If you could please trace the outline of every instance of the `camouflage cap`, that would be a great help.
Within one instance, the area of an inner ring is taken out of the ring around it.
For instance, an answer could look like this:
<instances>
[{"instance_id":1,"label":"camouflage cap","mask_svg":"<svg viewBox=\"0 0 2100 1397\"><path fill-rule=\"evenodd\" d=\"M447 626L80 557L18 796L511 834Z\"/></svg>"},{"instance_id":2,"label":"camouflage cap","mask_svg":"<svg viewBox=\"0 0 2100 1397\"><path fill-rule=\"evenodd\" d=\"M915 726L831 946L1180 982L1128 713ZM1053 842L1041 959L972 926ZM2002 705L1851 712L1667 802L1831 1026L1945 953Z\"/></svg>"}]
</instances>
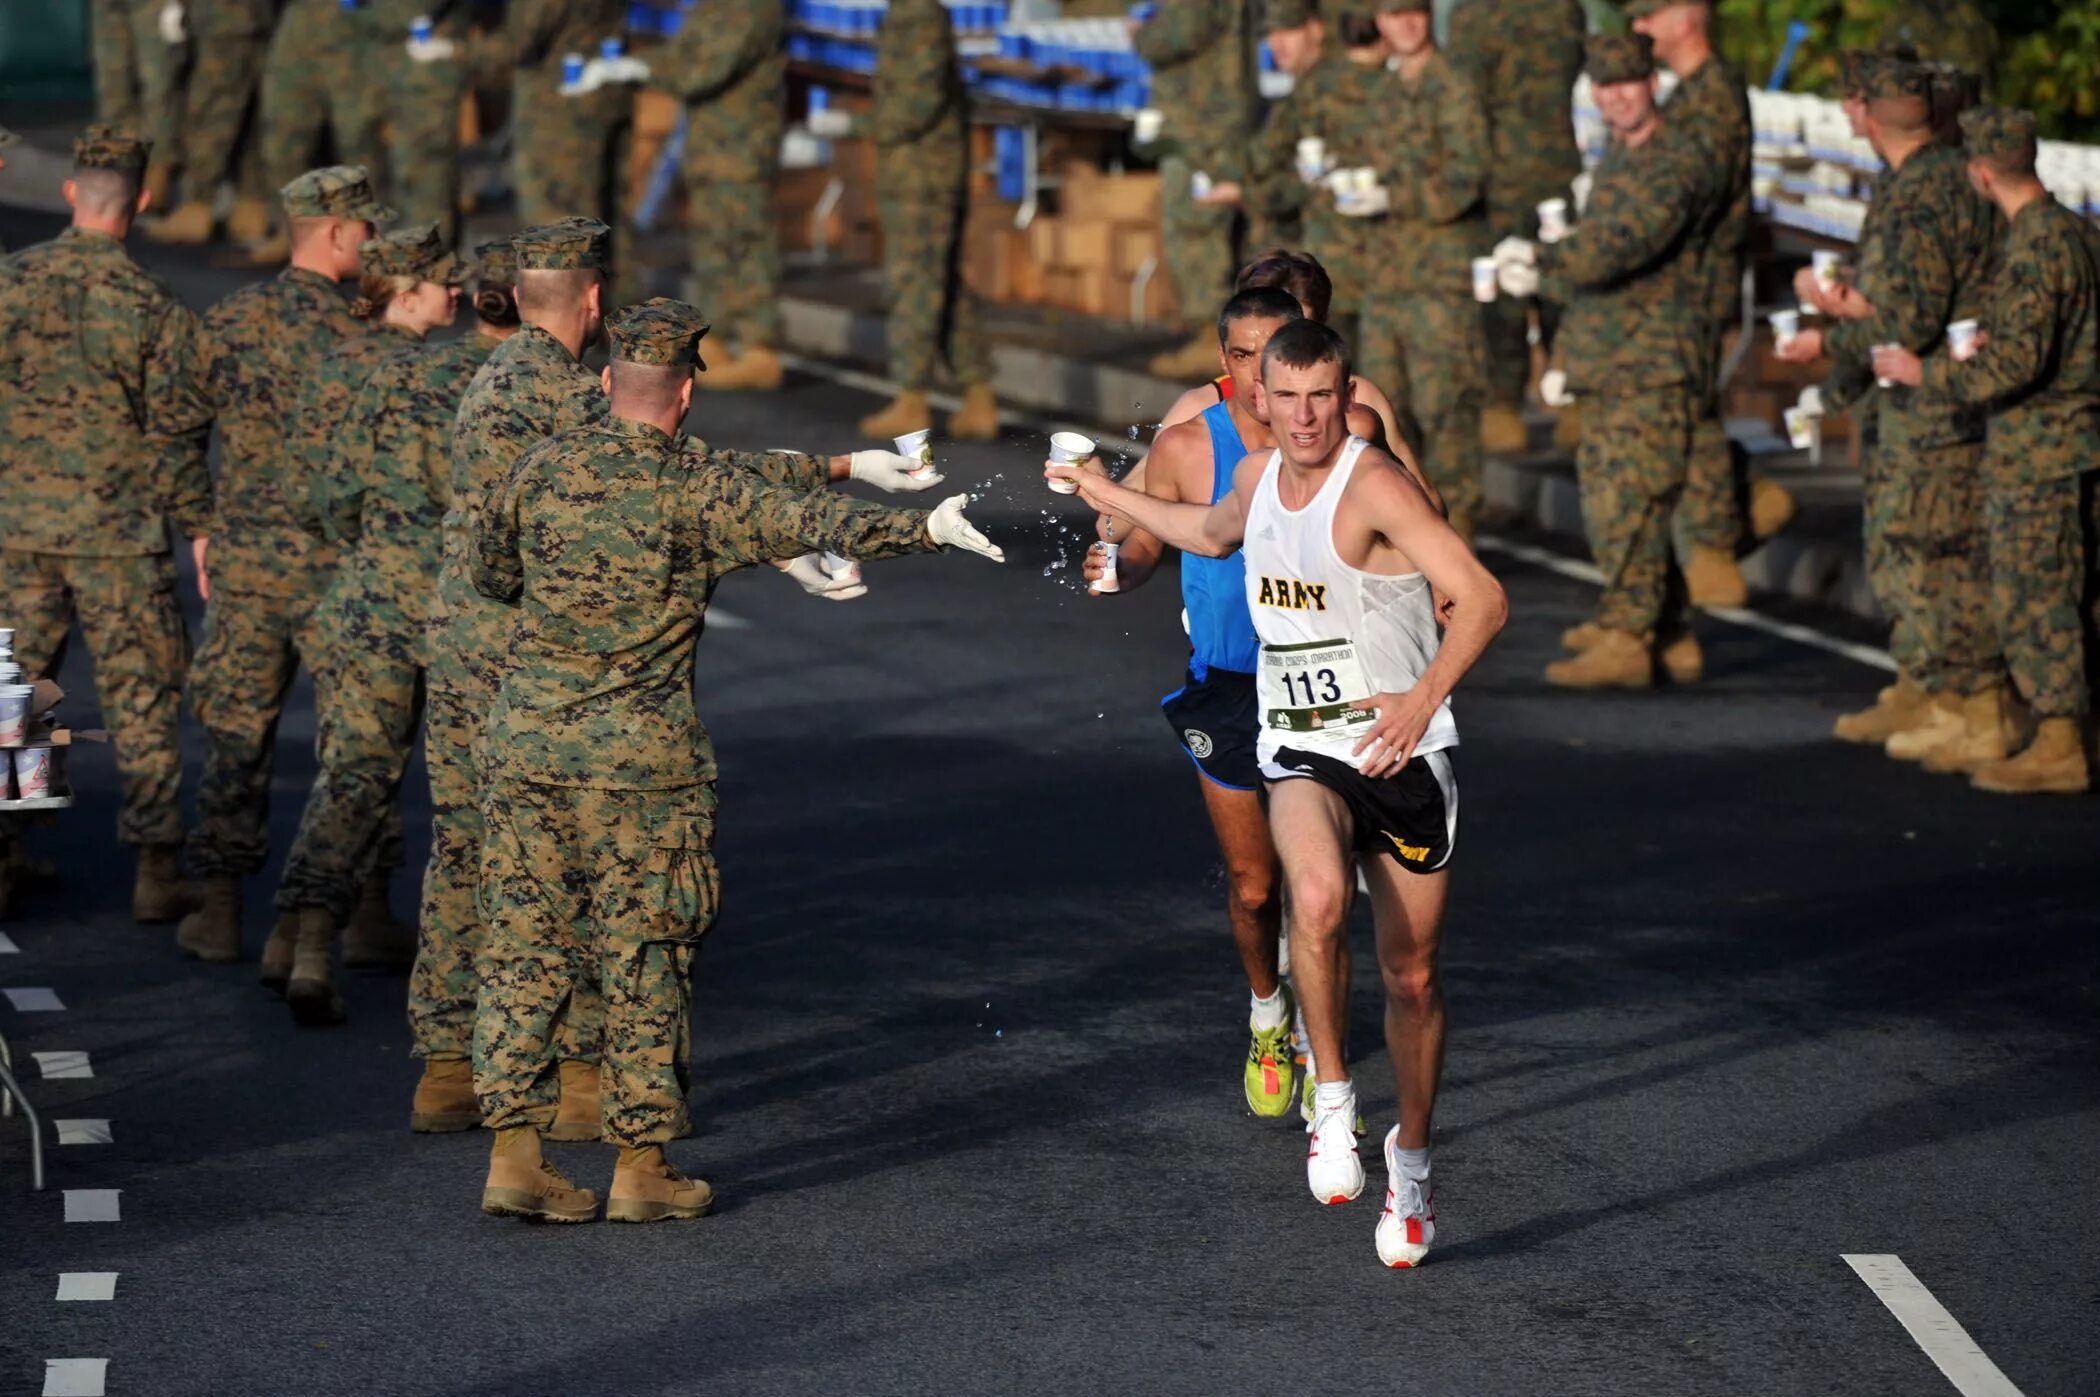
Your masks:
<instances>
[{"instance_id":1,"label":"camouflage cap","mask_svg":"<svg viewBox=\"0 0 2100 1397\"><path fill-rule=\"evenodd\" d=\"M1621 11L1623 17L1629 21L1647 16L1668 8L1682 4L1706 4L1709 0L1622 0Z\"/></svg>"},{"instance_id":2,"label":"camouflage cap","mask_svg":"<svg viewBox=\"0 0 2100 1397\"><path fill-rule=\"evenodd\" d=\"M1950 63L1936 62L1927 65L1929 90L1936 107L1945 106L1956 112L1975 106L1982 98L1981 78Z\"/></svg>"},{"instance_id":3,"label":"camouflage cap","mask_svg":"<svg viewBox=\"0 0 2100 1397\"><path fill-rule=\"evenodd\" d=\"M1295 29L1306 25L1319 16L1317 0L1263 0L1261 19L1263 31Z\"/></svg>"},{"instance_id":4,"label":"camouflage cap","mask_svg":"<svg viewBox=\"0 0 2100 1397\"><path fill-rule=\"evenodd\" d=\"M1646 35L1599 33L1586 37L1584 71L1593 84L1610 84L1644 80L1654 76L1653 41Z\"/></svg>"},{"instance_id":5,"label":"camouflage cap","mask_svg":"<svg viewBox=\"0 0 2100 1397\"><path fill-rule=\"evenodd\" d=\"M596 219L573 217L525 229L512 239L519 270L570 270L602 268L607 264L612 230Z\"/></svg>"},{"instance_id":6,"label":"camouflage cap","mask_svg":"<svg viewBox=\"0 0 2100 1397\"><path fill-rule=\"evenodd\" d=\"M2029 111L1980 105L1963 112L1959 118L1965 151L1972 157L2033 155L2036 142L2036 121Z\"/></svg>"},{"instance_id":7,"label":"camouflage cap","mask_svg":"<svg viewBox=\"0 0 2100 1397\"><path fill-rule=\"evenodd\" d=\"M362 166L338 165L310 170L286 184L280 192L286 215L295 218L321 218L330 217L369 222L388 222L399 216L394 211L380 204L372 188L367 171Z\"/></svg>"},{"instance_id":8,"label":"camouflage cap","mask_svg":"<svg viewBox=\"0 0 2100 1397\"><path fill-rule=\"evenodd\" d=\"M135 177L141 174L149 161L151 144L114 125L97 124L90 126L74 143L74 164L76 169L104 169L117 171Z\"/></svg>"},{"instance_id":9,"label":"camouflage cap","mask_svg":"<svg viewBox=\"0 0 2100 1397\"><path fill-rule=\"evenodd\" d=\"M360 247L361 269L365 275L408 278L457 286L467 278L468 268L445 244L437 224L430 223L396 231L364 243Z\"/></svg>"},{"instance_id":10,"label":"camouflage cap","mask_svg":"<svg viewBox=\"0 0 2100 1397\"><path fill-rule=\"evenodd\" d=\"M706 371L697 346L711 327L697 307L685 302L660 296L616 311L607 324L614 360L655 366L690 366Z\"/></svg>"},{"instance_id":11,"label":"camouflage cap","mask_svg":"<svg viewBox=\"0 0 2100 1397\"><path fill-rule=\"evenodd\" d=\"M1862 74L1862 94L1869 100L1877 100L1912 97L1929 98L1932 86L1930 70L1926 66L1900 57L1891 56L1868 66Z\"/></svg>"},{"instance_id":12,"label":"camouflage cap","mask_svg":"<svg viewBox=\"0 0 2100 1397\"><path fill-rule=\"evenodd\" d=\"M1423 12L1432 12L1434 8L1433 0L1377 0L1376 11L1381 14L1392 13Z\"/></svg>"},{"instance_id":13,"label":"camouflage cap","mask_svg":"<svg viewBox=\"0 0 2100 1397\"><path fill-rule=\"evenodd\" d=\"M473 250L473 277L482 288L509 289L517 284L517 258L512 242L506 239L479 244Z\"/></svg>"}]
</instances>

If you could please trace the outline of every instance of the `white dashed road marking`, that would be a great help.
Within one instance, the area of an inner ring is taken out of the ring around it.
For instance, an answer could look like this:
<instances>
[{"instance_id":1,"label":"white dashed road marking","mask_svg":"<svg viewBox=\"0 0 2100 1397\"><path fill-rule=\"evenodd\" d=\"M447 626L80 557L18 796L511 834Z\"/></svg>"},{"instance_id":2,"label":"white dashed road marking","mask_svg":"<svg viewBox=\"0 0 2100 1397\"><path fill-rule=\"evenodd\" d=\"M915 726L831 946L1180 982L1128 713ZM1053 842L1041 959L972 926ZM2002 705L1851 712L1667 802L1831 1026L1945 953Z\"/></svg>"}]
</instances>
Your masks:
<instances>
[{"instance_id":1,"label":"white dashed road marking","mask_svg":"<svg viewBox=\"0 0 2100 1397\"><path fill-rule=\"evenodd\" d=\"M59 1145L91 1145L112 1143L111 1125L107 1119L82 1118L78 1119L58 1119L53 1121Z\"/></svg>"},{"instance_id":2,"label":"white dashed road marking","mask_svg":"<svg viewBox=\"0 0 2100 1397\"><path fill-rule=\"evenodd\" d=\"M43 1397L104 1397L109 1360L105 1358L63 1358L46 1360L45 1382L42 1391Z\"/></svg>"},{"instance_id":3,"label":"white dashed road marking","mask_svg":"<svg viewBox=\"0 0 2100 1397\"><path fill-rule=\"evenodd\" d=\"M2020 1390L1994 1365L1965 1330L1895 1254L1845 1254L1841 1256L1891 1312L1963 1397L2022 1397Z\"/></svg>"},{"instance_id":4,"label":"white dashed road marking","mask_svg":"<svg viewBox=\"0 0 2100 1397\"><path fill-rule=\"evenodd\" d=\"M105 1302L113 1300L118 1274L114 1272L60 1273L55 1300L62 1302Z\"/></svg>"},{"instance_id":5,"label":"white dashed road marking","mask_svg":"<svg viewBox=\"0 0 2100 1397\"><path fill-rule=\"evenodd\" d=\"M70 1189L63 1191L64 1207L64 1220L68 1223L120 1222L120 1189Z\"/></svg>"},{"instance_id":6,"label":"white dashed road marking","mask_svg":"<svg viewBox=\"0 0 2100 1397\"><path fill-rule=\"evenodd\" d=\"M0 931L0 954L20 954L20 947L5 933Z\"/></svg>"},{"instance_id":7,"label":"white dashed road marking","mask_svg":"<svg viewBox=\"0 0 2100 1397\"><path fill-rule=\"evenodd\" d=\"M52 1012L63 1011L65 1007L53 990L39 987L1 990L16 1012Z\"/></svg>"},{"instance_id":8,"label":"white dashed road marking","mask_svg":"<svg viewBox=\"0 0 2100 1397\"><path fill-rule=\"evenodd\" d=\"M59 1051L36 1052L31 1055L37 1062L43 1077L48 1080L93 1078L94 1074L87 1051Z\"/></svg>"}]
</instances>

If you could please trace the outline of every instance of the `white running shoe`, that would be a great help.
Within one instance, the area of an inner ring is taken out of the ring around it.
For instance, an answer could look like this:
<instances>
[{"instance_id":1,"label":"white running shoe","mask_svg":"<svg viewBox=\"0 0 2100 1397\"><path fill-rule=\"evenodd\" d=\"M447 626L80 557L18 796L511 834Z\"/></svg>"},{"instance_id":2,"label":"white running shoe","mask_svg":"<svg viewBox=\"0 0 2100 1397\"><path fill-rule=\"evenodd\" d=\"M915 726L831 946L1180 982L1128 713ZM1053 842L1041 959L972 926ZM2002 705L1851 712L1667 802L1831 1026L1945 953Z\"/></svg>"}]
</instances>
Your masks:
<instances>
[{"instance_id":1,"label":"white running shoe","mask_svg":"<svg viewBox=\"0 0 2100 1397\"><path fill-rule=\"evenodd\" d=\"M1310 1139L1307 1163L1308 1185L1314 1197L1323 1204L1333 1205L1352 1201L1360 1195L1365 1181L1354 1124L1358 1115L1353 1094L1340 1108L1318 1110L1309 1132Z\"/></svg>"},{"instance_id":2,"label":"white running shoe","mask_svg":"<svg viewBox=\"0 0 2100 1397\"><path fill-rule=\"evenodd\" d=\"M1436 1226L1433 1198L1433 1183L1415 1181L1402 1175L1397 1156L1397 1124L1386 1137L1384 1149L1389 1181L1385 1204L1374 1234L1380 1259L1389 1268L1404 1269L1420 1266L1434 1241Z\"/></svg>"}]
</instances>

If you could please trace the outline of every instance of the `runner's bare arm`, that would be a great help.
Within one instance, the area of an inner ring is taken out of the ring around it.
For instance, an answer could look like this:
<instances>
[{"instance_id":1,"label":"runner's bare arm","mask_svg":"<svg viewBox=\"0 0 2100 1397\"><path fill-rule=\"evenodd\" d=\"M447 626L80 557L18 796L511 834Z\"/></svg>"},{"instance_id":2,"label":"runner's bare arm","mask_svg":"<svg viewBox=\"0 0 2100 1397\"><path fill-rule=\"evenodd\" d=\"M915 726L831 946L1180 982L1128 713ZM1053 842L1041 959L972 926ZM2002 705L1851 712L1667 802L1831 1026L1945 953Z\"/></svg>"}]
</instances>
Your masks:
<instances>
[{"instance_id":1,"label":"runner's bare arm","mask_svg":"<svg viewBox=\"0 0 2100 1397\"><path fill-rule=\"evenodd\" d=\"M1125 487L1168 502L1182 502L1190 497L1183 493L1183 482L1191 466L1209 466L1209 438L1200 424L1185 423L1162 431L1146 461L1151 468L1140 482L1135 473L1124 481ZM1156 569L1166 547L1156 536L1140 528L1125 517L1103 514L1101 538L1118 543L1118 579L1122 592L1142 585ZM1102 569L1102 554L1098 547L1089 549L1082 576L1090 584L1099 580Z\"/></svg>"},{"instance_id":2,"label":"runner's bare arm","mask_svg":"<svg viewBox=\"0 0 2100 1397\"><path fill-rule=\"evenodd\" d=\"M1077 480L1082 497L1097 510L1128 519L1170 545L1201 556L1224 557L1241 545L1247 504L1269 453L1262 453L1246 457L1236 469L1234 491L1214 505L1168 502L1135 492L1111 480L1096 458L1071 466L1046 461L1045 478Z\"/></svg>"}]
</instances>

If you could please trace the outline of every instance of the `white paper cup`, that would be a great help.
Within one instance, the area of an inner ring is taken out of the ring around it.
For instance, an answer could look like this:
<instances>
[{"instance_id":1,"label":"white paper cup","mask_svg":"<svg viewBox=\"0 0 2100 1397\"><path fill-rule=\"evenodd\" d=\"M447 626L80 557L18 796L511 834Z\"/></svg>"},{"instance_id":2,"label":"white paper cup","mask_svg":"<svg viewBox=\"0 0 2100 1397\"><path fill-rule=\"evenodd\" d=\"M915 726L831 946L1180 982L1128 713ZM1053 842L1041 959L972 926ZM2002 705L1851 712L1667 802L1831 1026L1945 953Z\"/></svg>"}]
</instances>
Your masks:
<instances>
[{"instance_id":1,"label":"white paper cup","mask_svg":"<svg viewBox=\"0 0 2100 1397\"><path fill-rule=\"evenodd\" d=\"M1327 153L1324 140L1317 136L1300 138L1296 144L1295 155L1297 164L1302 167L1322 167L1326 164Z\"/></svg>"},{"instance_id":2,"label":"white paper cup","mask_svg":"<svg viewBox=\"0 0 2100 1397\"><path fill-rule=\"evenodd\" d=\"M1815 441L1817 416L1796 406L1787 408L1784 413L1785 424L1789 442L1795 450L1811 450Z\"/></svg>"},{"instance_id":3,"label":"white paper cup","mask_svg":"<svg viewBox=\"0 0 2100 1397\"><path fill-rule=\"evenodd\" d=\"M0 628L0 650L11 654L13 649L15 634L14 628Z\"/></svg>"},{"instance_id":4,"label":"white paper cup","mask_svg":"<svg viewBox=\"0 0 2100 1397\"><path fill-rule=\"evenodd\" d=\"M1979 330L1979 322L1971 319L1954 322L1948 325L1945 334L1951 357L1958 362L1965 361L1974 354Z\"/></svg>"},{"instance_id":5,"label":"white paper cup","mask_svg":"<svg viewBox=\"0 0 2100 1397\"><path fill-rule=\"evenodd\" d=\"M857 582L861 580L860 564L855 560L827 552L822 555L823 568L833 580L843 582Z\"/></svg>"},{"instance_id":6,"label":"white paper cup","mask_svg":"<svg viewBox=\"0 0 2100 1397\"><path fill-rule=\"evenodd\" d=\"M1060 464L1073 464L1094 455L1097 446L1094 440L1076 432L1058 432L1051 437L1050 460ZM1078 492L1078 482L1069 480L1054 480L1049 482L1049 487L1054 493L1073 494Z\"/></svg>"},{"instance_id":7,"label":"white paper cup","mask_svg":"<svg viewBox=\"0 0 2100 1397\"><path fill-rule=\"evenodd\" d=\"M33 685L8 684L0 687L0 747L19 747L26 739Z\"/></svg>"},{"instance_id":8,"label":"white paper cup","mask_svg":"<svg viewBox=\"0 0 2100 1397\"><path fill-rule=\"evenodd\" d=\"M11 754L14 775L19 798L25 799L44 798L52 794L51 786L53 748L48 747L18 748Z\"/></svg>"},{"instance_id":9,"label":"white paper cup","mask_svg":"<svg viewBox=\"0 0 2100 1397\"><path fill-rule=\"evenodd\" d=\"M0 660L0 685L15 685L21 683L22 669L19 663L9 660Z\"/></svg>"},{"instance_id":10,"label":"white paper cup","mask_svg":"<svg viewBox=\"0 0 2100 1397\"><path fill-rule=\"evenodd\" d=\"M1491 257L1479 257L1472 259L1471 270L1474 299L1479 302L1488 303L1495 301L1498 295L1497 274L1495 259Z\"/></svg>"},{"instance_id":11,"label":"white paper cup","mask_svg":"<svg viewBox=\"0 0 2100 1397\"><path fill-rule=\"evenodd\" d=\"M1115 593L1121 589L1117 572L1117 558L1120 545L1113 542L1103 542L1101 546L1103 550L1103 569L1100 577L1092 589L1098 593Z\"/></svg>"},{"instance_id":12,"label":"white paper cup","mask_svg":"<svg viewBox=\"0 0 2100 1397\"><path fill-rule=\"evenodd\" d=\"M1889 389L1896 386L1894 380L1877 376L1877 386L1883 389ZM1875 345L1872 349L1879 350L1886 348L1895 348L1895 345Z\"/></svg>"},{"instance_id":13,"label":"white paper cup","mask_svg":"<svg viewBox=\"0 0 2100 1397\"><path fill-rule=\"evenodd\" d=\"M1150 144L1158 140L1164 128L1165 118L1163 111L1153 108L1142 108L1135 113L1133 124L1134 139L1139 144Z\"/></svg>"},{"instance_id":14,"label":"white paper cup","mask_svg":"<svg viewBox=\"0 0 2100 1397\"><path fill-rule=\"evenodd\" d=\"M1776 348L1783 350L1798 336L1800 315L1798 311L1781 310L1772 312L1769 318Z\"/></svg>"},{"instance_id":15,"label":"white paper cup","mask_svg":"<svg viewBox=\"0 0 2100 1397\"><path fill-rule=\"evenodd\" d=\"M1839 252L1828 250L1817 250L1812 253L1813 274L1818 282L1827 289L1836 286L1843 258Z\"/></svg>"},{"instance_id":16,"label":"white paper cup","mask_svg":"<svg viewBox=\"0 0 2100 1397\"><path fill-rule=\"evenodd\" d=\"M921 478L932 473L934 463L930 443L931 429L925 429L907 435L893 438L898 455L918 460L921 464L908 473L916 478Z\"/></svg>"},{"instance_id":17,"label":"white paper cup","mask_svg":"<svg viewBox=\"0 0 2100 1397\"><path fill-rule=\"evenodd\" d=\"M1552 198L1537 204L1537 211L1542 237L1558 238L1566 234L1568 226L1568 200L1564 198Z\"/></svg>"}]
</instances>

